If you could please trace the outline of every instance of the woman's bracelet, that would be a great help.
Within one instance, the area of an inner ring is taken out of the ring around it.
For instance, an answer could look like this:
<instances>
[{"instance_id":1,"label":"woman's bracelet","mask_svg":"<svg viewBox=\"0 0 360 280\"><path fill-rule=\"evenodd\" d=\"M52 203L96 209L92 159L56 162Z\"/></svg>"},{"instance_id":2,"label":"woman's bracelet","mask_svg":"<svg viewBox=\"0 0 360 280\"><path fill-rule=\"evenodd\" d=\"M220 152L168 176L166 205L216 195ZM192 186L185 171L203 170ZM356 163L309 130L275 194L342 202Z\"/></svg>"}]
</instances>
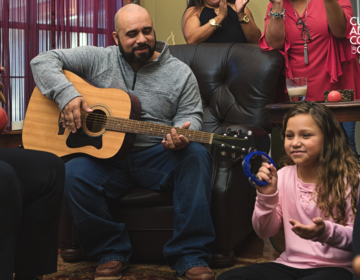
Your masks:
<instances>
[{"instance_id":1,"label":"woman's bracelet","mask_svg":"<svg viewBox=\"0 0 360 280\"><path fill-rule=\"evenodd\" d=\"M285 10L284 8L282 13L276 13L272 12L272 8L271 8L269 13L268 16L273 16L273 19L284 19L285 21Z\"/></svg>"}]
</instances>

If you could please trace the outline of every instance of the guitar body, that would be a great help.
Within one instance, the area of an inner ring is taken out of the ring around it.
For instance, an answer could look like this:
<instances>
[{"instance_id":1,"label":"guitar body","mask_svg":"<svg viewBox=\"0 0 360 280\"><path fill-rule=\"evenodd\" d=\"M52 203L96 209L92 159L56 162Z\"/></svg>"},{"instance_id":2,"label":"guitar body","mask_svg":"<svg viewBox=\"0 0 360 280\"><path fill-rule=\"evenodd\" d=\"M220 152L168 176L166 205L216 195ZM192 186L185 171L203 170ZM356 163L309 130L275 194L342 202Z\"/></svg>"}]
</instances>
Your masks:
<instances>
[{"instance_id":1,"label":"guitar body","mask_svg":"<svg viewBox=\"0 0 360 280\"><path fill-rule=\"evenodd\" d=\"M63 71L68 80L73 83L75 88L85 99L87 103L94 112L93 115L87 113L87 118L82 118L82 127L74 134L63 128L60 119L60 111L56 103L42 94L36 86L33 92L27 110L24 122L22 137L23 137L23 144L26 149L30 149L44 151L52 153L60 157L78 153L87 154L102 159L117 157L124 157L129 153L133 145L135 138L135 134L105 130L105 124L108 117L112 116L129 119L139 119L141 109L140 102L136 97L125 92L119 89L113 89L97 88L91 85L83 79L72 72ZM87 121L93 119L92 123Z\"/></svg>"}]
</instances>

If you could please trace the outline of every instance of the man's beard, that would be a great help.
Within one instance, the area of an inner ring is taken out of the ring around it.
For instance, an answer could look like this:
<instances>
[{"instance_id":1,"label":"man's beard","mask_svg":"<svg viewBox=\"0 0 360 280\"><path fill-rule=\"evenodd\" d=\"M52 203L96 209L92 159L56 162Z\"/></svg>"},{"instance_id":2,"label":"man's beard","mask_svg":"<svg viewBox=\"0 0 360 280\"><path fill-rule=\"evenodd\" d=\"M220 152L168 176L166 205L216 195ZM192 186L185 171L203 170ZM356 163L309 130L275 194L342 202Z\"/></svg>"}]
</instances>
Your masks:
<instances>
[{"instance_id":1,"label":"man's beard","mask_svg":"<svg viewBox=\"0 0 360 280\"><path fill-rule=\"evenodd\" d=\"M118 37L119 47L120 51L124 58L126 60L131 63L136 64L145 64L153 55L155 51L156 43L156 35L155 38L155 43L153 48L151 48L150 44L146 43L137 45L137 46L132 48L131 52L125 52L124 48L122 46L120 40L118 35ZM139 56L135 55L135 50L142 49L146 47L150 50L149 51L144 53L139 53Z\"/></svg>"}]
</instances>

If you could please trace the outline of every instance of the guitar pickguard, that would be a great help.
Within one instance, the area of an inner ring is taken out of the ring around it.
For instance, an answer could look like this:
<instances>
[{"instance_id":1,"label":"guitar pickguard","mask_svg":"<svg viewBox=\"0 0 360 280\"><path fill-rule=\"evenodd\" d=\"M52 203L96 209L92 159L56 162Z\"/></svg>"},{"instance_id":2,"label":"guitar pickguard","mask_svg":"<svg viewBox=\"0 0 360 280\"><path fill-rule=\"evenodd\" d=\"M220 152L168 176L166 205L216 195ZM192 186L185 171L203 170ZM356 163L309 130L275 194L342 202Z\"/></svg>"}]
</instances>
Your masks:
<instances>
[{"instance_id":1,"label":"guitar pickguard","mask_svg":"<svg viewBox=\"0 0 360 280\"><path fill-rule=\"evenodd\" d=\"M91 137L84 132L82 128L75 133L70 133L66 141L66 145L70 148L77 148L87 146L92 146L96 148L97 149L101 149L103 145L102 136L103 135L100 135L96 137Z\"/></svg>"}]
</instances>

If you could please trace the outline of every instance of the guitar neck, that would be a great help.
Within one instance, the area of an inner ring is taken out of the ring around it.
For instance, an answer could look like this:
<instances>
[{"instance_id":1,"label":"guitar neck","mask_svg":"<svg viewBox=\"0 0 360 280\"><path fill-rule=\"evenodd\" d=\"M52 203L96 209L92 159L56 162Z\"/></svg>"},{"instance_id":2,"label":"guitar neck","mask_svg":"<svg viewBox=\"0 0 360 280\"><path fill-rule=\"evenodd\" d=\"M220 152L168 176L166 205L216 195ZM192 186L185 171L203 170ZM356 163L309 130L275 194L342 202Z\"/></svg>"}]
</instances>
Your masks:
<instances>
[{"instance_id":1,"label":"guitar neck","mask_svg":"<svg viewBox=\"0 0 360 280\"><path fill-rule=\"evenodd\" d=\"M178 135L182 135L191 141L202 143L212 144L214 134L205 132L186 129L178 128L173 127L164 125L150 123L134 120L115 117L108 117L105 128L107 130L121 132L140 134L165 138L167 134L169 134L172 128L176 129Z\"/></svg>"}]
</instances>

